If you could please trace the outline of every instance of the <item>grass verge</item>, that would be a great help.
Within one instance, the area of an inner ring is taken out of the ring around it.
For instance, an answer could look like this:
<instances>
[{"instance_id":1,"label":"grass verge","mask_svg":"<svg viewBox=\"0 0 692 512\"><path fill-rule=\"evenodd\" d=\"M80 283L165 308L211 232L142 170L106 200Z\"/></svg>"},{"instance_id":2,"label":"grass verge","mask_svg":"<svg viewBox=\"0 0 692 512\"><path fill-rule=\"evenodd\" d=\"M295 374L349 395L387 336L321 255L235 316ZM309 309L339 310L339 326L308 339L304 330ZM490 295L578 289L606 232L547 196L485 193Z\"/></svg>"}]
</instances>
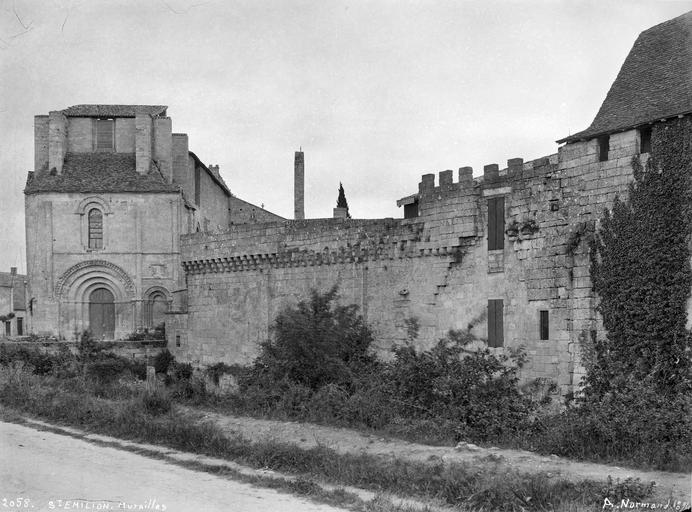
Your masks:
<instances>
[{"instance_id":1,"label":"grass verge","mask_svg":"<svg viewBox=\"0 0 692 512\"><path fill-rule=\"evenodd\" d=\"M294 475L303 475L337 485L346 485L421 499L435 499L463 509L508 511L581 510L597 508L606 497L614 502L624 498L641 500L651 494L652 486L633 481L600 483L586 480L578 482L552 478L543 473L525 474L504 468L497 464L477 465L463 464L423 463L396 459L392 460L366 455L339 454L324 447L305 449L279 442L252 443L240 436L226 436L212 423L196 423L177 416L174 410L165 411L165 407L150 408L151 398L146 392L129 400L105 401L85 392L76 393L64 388L64 383L54 378L34 375L20 368L5 368L0 373L0 402L8 407L49 420L88 429L102 434L168 446L182 450L228 459L255 468L266 468ZM153 402L159 405L162 399L158 396Z\"/></svg>"}]
</instances>

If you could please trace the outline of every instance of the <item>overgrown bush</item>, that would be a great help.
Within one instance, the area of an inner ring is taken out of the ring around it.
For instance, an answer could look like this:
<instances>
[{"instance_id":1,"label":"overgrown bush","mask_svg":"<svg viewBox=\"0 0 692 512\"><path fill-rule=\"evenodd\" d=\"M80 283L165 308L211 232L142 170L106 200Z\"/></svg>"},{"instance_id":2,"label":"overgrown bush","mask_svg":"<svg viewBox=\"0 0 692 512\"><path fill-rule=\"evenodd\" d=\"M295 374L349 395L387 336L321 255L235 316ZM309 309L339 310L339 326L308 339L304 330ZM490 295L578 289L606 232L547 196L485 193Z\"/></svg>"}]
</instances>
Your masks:
<instances>
[{"instance_id":1,"label":"overgrown bush","mask_svg":"<svg viewBox=\"0 0 692 512\"><path fill-rule=\"evenodd\" d=\"M692 425L690 358L692 335L686 328L688 302L692 285L692 269L690 265L690 238L692 231L692 123L688 117L654 125L652 133L652 150L644 167L637 156L632 161L634 179L626 201L615 200L612 211L606 210L590 245L592 283L600 301L598 307L607 335L584 346L585 379L583 393L579 396L573 409L558 417L554 427L558 435L543 434L554 441L555 451L572 456L626 459L664 469L689 470L692 466L692 442L689 435Z\"/></svg>"},{"instance_id":2,"label":"overgrown bush","mask_svg":"<svg viewBox=\"0 0 692 512\"><path fill-rule=\"evenodd\" d=\"M163 349L155 356L153 361L153 365L157 374L166 374L171 366L175 361L175 359L168 349Z\"/></svg>"},{"instance_id":3,"label":"overgrown bush","mask_svg":"<svg viewBox=\"0 0 692 512\"><path fill-rule=\"evenodd\" d=\"M486 349L470 348L476 339L469 331L452 331L431 350L417 350L411 342L394 348L392 361L379 361L368 351L373 336L354 306L334 306L336 292L334 288L323 294L313 291L309 300L281 312L272 330L273 338L262 346L262 351L246 375L240 378L241 394L231 401L243 410L286 418L386 429L405 435L414 432L437 442L458 440L491 441L510 437L530 425L539 402L518 388L518 371L526 358L520 350L497 356ZM413 342L417 334L416 322L408 323L409 341Z\"/></svg>"},{"instance_id":4,"label":"overgrown bush","mask_svg":"<svg viewBox=\"0 0 692 512\"><path fill-rule=\"evenodd\" d=\"M171 410L172 404L172 400L170 394L162 387L157 386L152 389L145 389L135 400L134 407L138 407L148 414L155 416L159 416L167 413Z\"/></svg>"},{"instance_id":5,"label":"overgrown bush","mask_svg":"<svg viewBox=\"0 0 692 512\"><path fill-rule=\"evenodd\" d=\"M3 343L0 347L0 364L7 366L14 362L22 362L27 366L31 368L33 373L40 375L45 375L49 374L58 366L55 358L46 352L42 352L38 349L21 346L13 346Z\"/></svg>"},{"instance_id":6,"label":"overgrown bush","mask_svg":"<svg viewBox=\"0 0 692 512\"><path fill-rule=\"evenodd\" d=\"M101 345L96 341L94 339L90 331L86 330L80 334L77 344L77 349L78 357L81 362L87 362L97 356L102 350Z\"/></svg>"},{"instance_id":7,"label":"overgrown bush","mask_svg":"<svg viewBox=\"0 0 692 512\"><path fill-rule=\"evenodd\" d=\"M399 415L406 418L445 419L455 422L455 434L458 439L470 438L481 441L500 439L528 426L532 413L538 405L527 395L521 393L518 386L519 379L517 372L526 359L522 350L512 351L506 354L494 355L487 349L468 349L469 344L475 340L465 331L450 331L447 337L441 340L430 350L420 351L408 344L394 349L395 360L385 366L384 375L385 389L395 403Z\"/></svg>"},{"instance_id":8,"label":"overgrown bush","mask_svg":"<svg viewBox=\"0 0 692 512\"><path fill-rule=\"evenodd\" d=\"M260 354L253 364L252 370L245 380L256 384L263 383L267 385L284 379L316 390L328 384L351 386L355 375L375 360L369 348L373 340L372 332L359 313L356 305L336 305L337 287L323 294L313 290L309 299L282 310L277 316L272 327L272 338L261 345Z\"/></svg>"},{"instance_id":9,"label":"overgrown bush","mask_svg":"<svg viewBox=\"0 0 692 512\"><path fill-rule=\"evenodd\" d=\"M692 466L692 416L691 411L692 399L688 396L681 394L671 398L662 396L649 384L643 383L608 393L599 401L584 400L562 413L547 420L536 444L544 452L583 459L611 461L626 461L641 466L677 471L688 471Z\"/></svg>"}]
</instances>

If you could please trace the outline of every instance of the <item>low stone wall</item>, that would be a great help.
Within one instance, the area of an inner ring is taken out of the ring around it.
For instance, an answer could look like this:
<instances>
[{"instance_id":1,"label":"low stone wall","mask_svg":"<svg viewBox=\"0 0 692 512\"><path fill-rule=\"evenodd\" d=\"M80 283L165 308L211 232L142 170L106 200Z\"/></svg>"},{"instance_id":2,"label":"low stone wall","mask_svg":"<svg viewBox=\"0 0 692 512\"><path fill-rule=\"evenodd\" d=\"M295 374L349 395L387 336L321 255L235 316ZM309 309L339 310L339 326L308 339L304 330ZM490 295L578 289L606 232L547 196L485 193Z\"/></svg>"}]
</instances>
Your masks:
<instances>
[{"instance_id":1,"label":"low stone wall","mask_svg":"<svg viewBox=\"0 0 692 512\"><path fill-rule=\"evenodd\" d=\"M119 356L131 359L142 360L154 358L166 348L166 340L127 341L122 341L118 341L100 342L96 342L99 347L108 352L112 352ZM0 346L9 347L22 347L32 349L37 349L42 352L53 354L58 352L62 347L66 347L75 355L78 351L78 343L71 341L45 340L39 341L28 341L27 338L6 338L0 341Z\"/></svg>"}]
</instances>

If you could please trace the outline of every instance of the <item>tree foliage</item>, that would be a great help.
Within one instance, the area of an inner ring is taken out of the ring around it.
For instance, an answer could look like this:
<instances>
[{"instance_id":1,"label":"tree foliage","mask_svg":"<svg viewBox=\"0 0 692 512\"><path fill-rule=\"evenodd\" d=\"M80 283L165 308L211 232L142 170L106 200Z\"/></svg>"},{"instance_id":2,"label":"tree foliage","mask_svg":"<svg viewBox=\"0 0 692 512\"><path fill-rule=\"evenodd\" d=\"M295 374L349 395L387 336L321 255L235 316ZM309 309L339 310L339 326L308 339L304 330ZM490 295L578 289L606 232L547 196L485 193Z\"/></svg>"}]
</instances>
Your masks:
<instances>
[{"instance_id":1,"label":"tree foliage","mask_svg":"<svg viewBox=\"0 0 692 512\"><path fill-rule=\"evenodd\" d=\"M274 382L286 380L315 389L328 384L350 385L354 376L361 368L374 360L369 350L374 336L360 314L356 305L343 306L336 303L337 286L324 293L313 290L309 299L283 309L277 316L272 327L272 338L261 345L260 354L254 364L252 373L254 378L267 378Z\"/></svg>"},{"instance_id":2,"label":"tree foliage","mask_svg":"<svg viewBox=\"0 0 692 512\"><path fill-rule=\"evenodd\" d=\"M626 202L616 199L611 212L606 210L591 247L591 274L594 289L600 299L599 309L608 337L595 343L587 371L585 394L600 397L613 390L631 388L633 384L649 386L664 394L690 390L690 332L686 329L688 301L692 284L692 272L690 266L690 237L692 230L692 124L688 118L655 125L652 134L652 151L645 165L636 156L632 162L634 177Z\"/></svg>"},{"instance_id":3,"label":"tree foliage","mask_svg":"<svg viewBox=\"0 0 692 512\"><path fill-rule=\"evenodd\" d=\"M337 201L337 208L345 208L346 210L347 218L351 218L347 201L345 196L345 192L342 183L340 183Z\"/></svg>"}]
</instances>

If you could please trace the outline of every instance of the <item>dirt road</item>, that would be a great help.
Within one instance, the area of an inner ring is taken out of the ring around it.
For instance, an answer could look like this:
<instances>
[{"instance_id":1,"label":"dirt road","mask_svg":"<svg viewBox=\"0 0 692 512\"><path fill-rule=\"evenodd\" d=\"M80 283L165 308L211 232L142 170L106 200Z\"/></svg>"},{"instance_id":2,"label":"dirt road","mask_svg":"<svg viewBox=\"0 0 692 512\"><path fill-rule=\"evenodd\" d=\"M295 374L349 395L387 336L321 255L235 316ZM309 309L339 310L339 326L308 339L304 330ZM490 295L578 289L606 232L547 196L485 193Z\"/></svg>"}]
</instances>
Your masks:
<instances>
[{"instance_id":1,"label":"dirt road","mask_svg":"<svg viewBox=\"0 0 692 512\"><path fill-rule=\"evenodd\" d=\"M655 494L662 499L672 496L677 499L689 501L692 490L692 481L689 474L638 470L588 462L578 462L555 456L543 456L528 451L492 448L470 447L461 446L457 449L450 447L423 445L396 439L387 439L349 429L294 422L284 422L226 415L209 412L201 413L193 408L181 408L181 413L188 414L201 420L210 420L228 433L237 433L254 441L265 439L279 440L306 448L314 447L320 444L341 453L361 453L420 461L462 462L490 456L515 470L529 472L543 471L557 477L572 479L591 479L604 482L609 475L614 479L638 478L645 482L656 481Z\"/></svg>"},{"instance_id":2,"label":"dirt road","mask_svg":"<svg viewBox=\"0 0 692 512\"><path fill-rule=\"evenodd\" d=\"M148 512L226 511L261 512L279 510L283 512L304 511L339 512L337 508L315 503L269 489L258 487L202 472L198 472L121 450L96 445L76 439L9 423L0 422L0 510L144 510Z\"/></svg>"}]
</instances>

